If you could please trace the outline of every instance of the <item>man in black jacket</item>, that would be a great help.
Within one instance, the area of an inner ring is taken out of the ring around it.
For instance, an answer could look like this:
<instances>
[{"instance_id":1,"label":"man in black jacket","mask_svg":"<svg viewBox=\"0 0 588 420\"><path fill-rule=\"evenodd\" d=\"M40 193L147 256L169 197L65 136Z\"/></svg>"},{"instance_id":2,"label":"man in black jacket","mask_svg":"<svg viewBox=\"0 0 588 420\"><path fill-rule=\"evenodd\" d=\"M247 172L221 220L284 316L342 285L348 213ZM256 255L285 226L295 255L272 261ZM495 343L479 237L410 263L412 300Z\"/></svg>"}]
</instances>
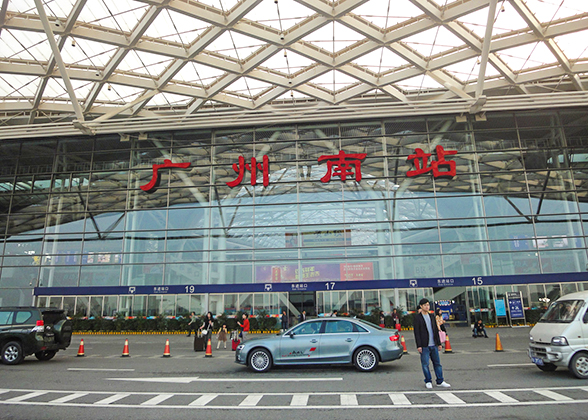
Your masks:
<instances>
[{"instance_id":1,"label":"man in black jacket","mask_svg":"<svg viewBox=\"0 0 588 420\"><path fill-rule=\"evenodd\" d=\"M299 322L303 322L306 321L306 312L307 311L303 310L300 315L299 318Z\"/></svg>"},{"instance_id":2,"label":"man in black jacket","mask_svg":"<svg viewBox=\"0 0 588 420\"><path fill-rule=\"evenodd\" d=\"M425 384L428 389L432 388L432 379L429 367L430 359L433 363L436 378L436 383L438 387L450 388L450 384L444 381L442 368L440 361L439 353L442 348L440 340L438 327L433 313L429 313L430 305L428 300L423 298L419 302L419 311L414 318L414 333L417 347L421 360L422 368L425 378Z\"/></svg>"}]
</instances>

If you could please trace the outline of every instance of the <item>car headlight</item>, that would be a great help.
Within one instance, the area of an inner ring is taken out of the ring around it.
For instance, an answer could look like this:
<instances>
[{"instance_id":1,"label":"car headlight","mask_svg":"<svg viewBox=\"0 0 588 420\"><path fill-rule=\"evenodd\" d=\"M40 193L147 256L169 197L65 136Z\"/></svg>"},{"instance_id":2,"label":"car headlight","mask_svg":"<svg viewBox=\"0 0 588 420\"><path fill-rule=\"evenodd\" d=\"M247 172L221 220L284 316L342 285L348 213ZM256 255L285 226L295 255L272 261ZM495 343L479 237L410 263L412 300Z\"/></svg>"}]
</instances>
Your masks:
<instances>
[{"instance_id":1,"label":"car headlight","mask_svg":"<svg viewBox=\"0 0 588 420\"><path fill-rule=\"evenodd\" d=\"M237 350L241 351L245 346L244 344L241 344L237 346L236 350Z\"/></svg>"},{"instance_id":2,"label":"car headlight","mask_svg":"<svg viewBox=\"0 0 588 420\"><path fill-rule=\"evenodd\" d=\"M557 337L553 337L551 341L551 345L556 346L568 346L568 342L565 336L558 336Z\"/></svg>"},{"instance_id":3,"label":"car headlight","mask_svg":"<svg viewBox=\"0 0 588 420\"><path fill-rule=\"evenodd\" d=\"M532 344L534 342L533 337L532 335L529 335L529 339Z\"/></svg>"}]
</instances>

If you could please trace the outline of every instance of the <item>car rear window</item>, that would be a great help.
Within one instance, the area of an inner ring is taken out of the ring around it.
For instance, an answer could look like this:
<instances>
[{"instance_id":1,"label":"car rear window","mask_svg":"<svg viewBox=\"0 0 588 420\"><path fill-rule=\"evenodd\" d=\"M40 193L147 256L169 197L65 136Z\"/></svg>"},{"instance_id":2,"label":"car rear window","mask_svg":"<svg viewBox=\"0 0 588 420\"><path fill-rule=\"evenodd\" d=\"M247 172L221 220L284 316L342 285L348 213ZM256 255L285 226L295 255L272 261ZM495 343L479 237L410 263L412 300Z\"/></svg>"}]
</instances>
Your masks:
<instances>
[{"instance_id":1,"label":"car rear window","mask_svg":"<svg viewBox=\"0 0 588 420\"><path fill-rule=\"evenodd\" d=\"M30 321L33 315L31 311L18 311L16 315L15 322L15 324L22 324L26 323Z\"/></svg>"},{"instance_id":2,"label":"car rear window","mask_svg":"<svg viewBox=\"0 0 588 420\"><path fill-rule=\"evenodd\" d=\"M352 324L354 325L354 332L370 332L362 326L356 324Z\"/></svg>"},{"instance_id":3,"label":"car rear window","mask_svg":"<svg viewBox=\"0 0 588 420\"><path fill-rule=\"evenodd\" d=\"M13 311L0 311L0 325L11 325L12 321L12 319Z\"/></svg>"}]
</instances>

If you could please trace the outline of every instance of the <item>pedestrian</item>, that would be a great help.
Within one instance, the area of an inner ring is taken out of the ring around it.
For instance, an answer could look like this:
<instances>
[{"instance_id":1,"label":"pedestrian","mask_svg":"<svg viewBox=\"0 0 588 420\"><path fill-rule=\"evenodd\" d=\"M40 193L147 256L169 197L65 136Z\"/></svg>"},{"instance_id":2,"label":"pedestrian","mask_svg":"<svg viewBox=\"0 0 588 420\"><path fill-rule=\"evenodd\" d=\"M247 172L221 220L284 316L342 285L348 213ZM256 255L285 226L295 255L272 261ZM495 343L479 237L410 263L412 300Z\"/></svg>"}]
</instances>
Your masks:
<instances>
[{"instance_id":1,"label":"pedestrian","mask_svg":"<svg viewBox=\"0 0 588 420\"><path fill-rule=\"evenodd\" d=\"M338 312L337 310L333 310L332 315L332 317L337 317L338 313Z\"/></svg>"},{"instance_id":2,"label":"pedestrian","mask_svg":"<svg viewBox=\"0 0 588 420\"><path fill-rule=\"evenodd\" d=\"M481 319L480 319L474 324L473 333L473 337L476 338L479 336L481 337L483 333L484 338L488 338L484 325Z\"/></svg>"},{"instance_id":3,"label":"pedestrian","mask_svg":"<svg viewBox=\"0 0 588 420\"><path fill-rule=\"evenodd\" d=\"M214 319L212 314L210 311L206 314L203 325L200 328L200 329L205 337L205 343L208 343L208 340L211 339L214 323Z\"/></svg>"},{"instance_id":4,"label":"pedestrian","mask_svg":"<svg viewBox=\"0 0 588 420\"><path fill-rule=\"evenodd\" d=\"M197 318L195 312L191 312L190 316L190 320L188 323L188 332L187 337L190 337L192 332L194 329L196 325L196 322Z\"/></svg>"},{"instance_id":5,"label":"pedestrian","mask_svg":"<svg viewBox=\"0 0 588 420\"><path fill-rule=\"evenodd\" d=\"M437 325L439 330L440 340L442 344L443 345L446 341L446 333L447 333L445 325L445 321L442 315L441 309L438 307L435 311L435 316Z\"/></svg>"},{"instance_id":6,"label":"pedestrian","mask_svg":"<svg viewBox=\"0 0 588 420\"><path fill-rule=\"evenodd\" d=\"M299 318L299 322L303 322L306 321L306 312L307 311L303 310L300 315Z\"/></svg>"},{"instance_id":7,"label":"pedestrian","mask_svg":"<svg viewBox=\"0 0 588 420\"><path fill-rule=\"evenodd\" d=\"M398 313L396 308L394 308L391 315L393 326L399 331L401 330L400 317Z\"/></svg>"},{"instance_id":8,"label":"pedestrian","mask_svg":"<svg viewBox=\"0 0 588 420\"><path fill-rule=\"evenodd\" d=\"M425 384L428 389L432 389L432 379L429 364L432 360L436 377L436 383L438 387L450 388L450 384L444 381L442 367L440 360L439 352L442 348L439 334L439 330L434 315L430 312L430 303L425 297L419 301L419 306L420 312L414 316L414 333L417 349L420 355L422 370L425 377Z\"/></svg>"},{"instance_id":9,"label":"pedestrian","mask_svg":"<svg viewBox=\"0 0 588 420\"><path fill-rule=\"evenodd\" d=\"M243 323L239 322L238 321L238 325L242 327L241 335L242 341L243 343L244 341L245 343L246 337L250 329L250 323L248 319L248 316L245 312L242 316Z\"/></svg>"},{"instance_id":10,"label":"pedestrian","mask_svg":"<svg viewBox=\"0 0 588 420\"><path fill-rule=\"evenodd\" d=\"M289 321L287 313L285 309L282 311L281 320L282 330L285 331L288 329Z\"/></svg>"},{"instance_id":11,"label":"pedestrian","mask_svg":"<svg viewBox=\"0 0 588 420\"><path fill-rule=\"evenodd\" d=\"M385 327L385 315L383 311L380 311L379 320L380 324L379 326L383 328Z\"/></svg>"},{"instance_id":12,"label":"pedestrian","mask_svg":"<svg viewBox=\"0 0 588 420\"><path fill-rule=\"evenodd\" d=\"M224 347L226 350L226 345L228 337L228 332L226 324L224 324L218 333L218 339L217 348L218 350L222 341L224 343Z\"/></svg>"}]
</instances>

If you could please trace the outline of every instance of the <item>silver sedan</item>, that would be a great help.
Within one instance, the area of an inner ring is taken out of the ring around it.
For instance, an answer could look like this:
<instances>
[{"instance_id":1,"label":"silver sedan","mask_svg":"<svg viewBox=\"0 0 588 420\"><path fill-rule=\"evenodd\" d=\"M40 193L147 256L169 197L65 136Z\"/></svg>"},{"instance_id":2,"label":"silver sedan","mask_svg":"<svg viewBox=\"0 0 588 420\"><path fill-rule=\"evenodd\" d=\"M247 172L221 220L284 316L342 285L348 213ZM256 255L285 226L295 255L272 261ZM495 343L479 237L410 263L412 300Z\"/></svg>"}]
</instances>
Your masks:
<instances>
[{"instance_id":1,"label":"silver sedan","mask_svg":"<svg viewBox=\"0 0 588 420\"><path fill-rule=\"evenodd\" d=\"M279 335L265 338L249 340L237 347L235 362L246 365L255 372L267 372L273 365L316 364L353 364L357 370L365 372L373 371L379 363L395 360L401 358L403 353L397 330L384 329L373 324L356 318L326 318L309 320L301 323Z\"/></svg>"}]
</instances>

